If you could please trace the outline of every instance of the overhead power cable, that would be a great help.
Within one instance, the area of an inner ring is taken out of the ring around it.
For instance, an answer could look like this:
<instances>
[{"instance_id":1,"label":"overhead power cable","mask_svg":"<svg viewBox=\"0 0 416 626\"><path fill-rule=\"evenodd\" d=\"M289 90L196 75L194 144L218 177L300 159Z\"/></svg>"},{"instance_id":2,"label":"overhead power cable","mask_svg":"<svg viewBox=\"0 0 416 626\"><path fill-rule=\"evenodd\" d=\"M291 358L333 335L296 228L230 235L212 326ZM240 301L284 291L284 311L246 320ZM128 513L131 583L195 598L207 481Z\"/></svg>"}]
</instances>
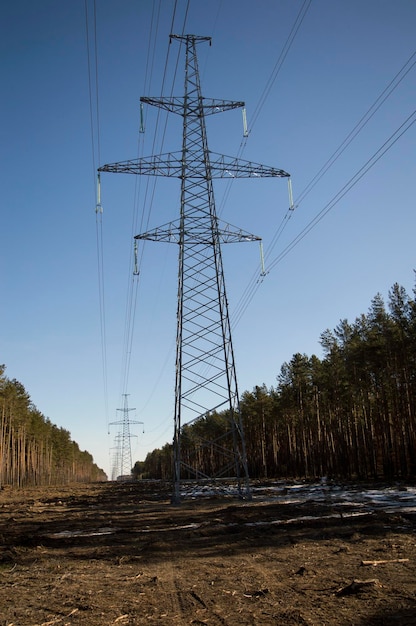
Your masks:
<instances>
[{"instance_id":1,"label":"overhead power cable","mask_svg":"<svg viewBox=\"0 0 416 626\"><path fill-rule=\"evenodd\" d=\"M338 203L374 166L395 144L412 126L416 121L416 108L382 145L333 197L309 223L275 259L269 266L269 272L273 269L324 217L327 213L335 207Z\"/></svg>"},{"instance_id":2,"label":"overhead power cable","mask_svg":"<svg viewBox=\"0 0 416 626\"><path fill-rule=\"evenodd\" d=\"M412 126L416 121L416 111L415 109L396 130L348 181L332 198L308 224L284 249L268 266L268 272L274 269L300 242L338 203L374 166L394 145ZM245 291L239 303L238 309L233 317L234 326L238 323L252 300L260 284L260 281L255 282L251 281Z\"/></svg>"},{"instance_id":3,"label":"overhead power cable","mask_svg":"<svg viewBox=\"0 0 416 626\"><path fill-rule=\"evenodd\" d=\"M277 60L270 76L266 84L255 108L249 128L249 133L252 130L269 95L275 81L285 61L287 56L311 4L311 0L304 0L303 4L300 9L293 25L280 54Z\"/></svg>"},{"instance_id":4,"label":"overhead power cable","mask_svg":"<svg viewBox=\"0 0 416 626\"><path fill-rule=\"evenodd\" d=\"M297 15L276 62L256 105L246 133L244 135L237 154L237 158L242 157L246 147L247 141L262 110L273 86L293 44L300 28L310 7L312 0L304 0L304 1ZM225 188L224 193L219 206L218 215L221 216L230 193L233 183L233 179L230 179Z\"/></svg>"},{"instance_id":5,"label":"overhead power cable","mask_svg":"<svg viewBox=\"0 0 416 626\"><path fill-rule=\"evenodd\" d=\"M104 404L104 408L107 427L109 420L108 397L108 375L106 341L105 296L104 281L104 256L102 211L100 201L100 191L97 183L96 172L96 162L100 160L100 140L99 107L98 72L97 20L96 11L96 1L93 0L93 26L94 40L93 44L94 62L92 62L90 48L91 50L88 4L88 0L84 0L85 14L85 23L87 58L90 127L94 196L96 200L96 243L97 265L98 293L99 301L100 335L102 369ZM92 66L94 70L94 81L92 75Z\"/></svg>"},{"instance_id":6,"label":"overhead power cable","mask_svg":"<svg viewBox=\"0 0 416 626\"><path fill-rule=\"evenodd\" d=\"M133 256L130 249L128 268L126 300L121 372L120 389L120 394L122 398L128 392L129 376L131 363L133 339L139 284L139 273L140 275L136 249ZM144 83L145 86L151 82L152 78L156 44L159 22L161 6L161 0L158 4L154 3L151 17L151 21L147 46L146 64ZM138 201L140 194L140 182L136 178L135 182L131 234L130 241L133 241L133 237L136 230L138 218ZM139 132L139 137L137 151L137 157L141 155L143 144L142 136Z\"/></svg>"},{"instance_id":7,"label":"overhead power cable","mask_svg":"<svg viewBox=\"0 0 416 626\"><path fill-rule=\"evenodd\" d=\"M309 9L311 4L311 0L304 0L271 73L256 105L250 125L249 130L242 139L238 153L238 157L242 156L246 147L247 141L276 80L278 75L281 70L296 37ZM256 286L262 279L259 282L259 273L256 268L238 303L233 316L234 324L238 322L246 309L245 302L246 298L252 299ZM282 219L269 247L273 249L286 227L293 214L293 206L289 206L288 210ZM230 179L227 184L222 198L218 214L221 215L230 193L232 185L234 181ZM266 249L265 261L270 253L270 251Z\"/></svg>"},{"instance_id":8,"label":"overhead power cable","mask_svg":"<svg viewBox=\"0 0 416 626\"><path fill-rule=\"evenodd\" d=\"M139 250L135 252L136 271L132 282L131 278L133 266L130 259L126 311L126 317L124 339L122 375L122 381L121 388L122 394L127 392L131 361L139 282L140 270L142 263L144 251L144 241ZM141 219L140 230L147 230L152 212L157 180L148 180L146 182ZM132 224L132 233L137 232L138 218L138 203L140 183L136 181L135 199ZM152 23L156 22L153 37L153 53L151 65L151 74L153 70L153 63L160 12L160 1L156 18L152 17ZM163 93L166 81L170 50L170 46L168 46L164 67L162 82L162 93ZM155 130L153 137L153 152L155 150L160 124L160 111L158 111ZM176 18L177 0L175 0L171 22L170 32L174 32L174 23ZM183 21L182 32L185 28L190 4L190 0L188 0ZM171 95L174 87L179 60L180 52L178 51L176 66L172 83ZM165 121L161 139L161 150L165 141L167 121ZM151 43L149 36L147 67L149 66L151 54ZM138 155L140 157L141 145L139 141ZM147 83L151 84L151 75Z\"/></svg>"},{"instance_id":9,"label":"overhead power cable","mask_svg":"<svg viewBox=\"0 0 416 626\"><path fill-rule=\"evenodd\" d=\"M416 64L416 50L409 58L399 71L380 94L378 97L361 118L339 146L329 158L296 199L295 203L299 205L315 186L324 175L337 160L355 138L362 130L406 76Z\"/></svg>"},{"instance_id":10,"label":"overhead power cable","mask_svg":"<svg viewBox=\"0 0 416 626\"><path fill-rule=\"evenodd\" d=\"M379 109L382 105L400 84L410 71L416 64L416 50L412 54L384 89L335 151L296 199L295 206L298 207L312 189L327 172L330 168L362 130ZM233 323L238 323L254 296L260 283L258 270L255 270L238 303L234 315L236 321ZM288 211L284 217L282 222L276 231L271 242L268 246L265 253L265 259L266 263L270 256L285 227L292 216L294 212ZM271 270L270 264L267 271ZM284 256L289 252L287 251Z\"/></svg>"}]
</instances>

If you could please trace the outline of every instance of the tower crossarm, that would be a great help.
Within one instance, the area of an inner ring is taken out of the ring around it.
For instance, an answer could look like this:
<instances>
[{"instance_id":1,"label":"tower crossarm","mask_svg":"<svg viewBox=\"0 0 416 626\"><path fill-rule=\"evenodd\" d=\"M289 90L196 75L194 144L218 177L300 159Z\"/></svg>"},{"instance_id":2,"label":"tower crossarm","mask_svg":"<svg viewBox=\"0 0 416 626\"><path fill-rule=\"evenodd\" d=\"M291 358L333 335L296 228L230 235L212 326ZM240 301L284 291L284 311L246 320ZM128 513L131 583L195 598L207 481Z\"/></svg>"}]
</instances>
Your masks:
<instances>
[{"instance_id":1,"label":"tower crossarm","mask_svg":"<svg viewBox=\"0 0 416 626\"><path fill-rule=\"evenodd\" d=\"M174 39L186 42L190 42L194 45L199 42L208 42L211 46L212 39L210 36L206 36L190 34L184 35L172 34L172 33L169 35L170 39L170 44L173 38Z\"/></svg>"},{"instance_id":2,"label":"tower crossarm","mask_svg":"<svg viewBox=\"0 0 416 626\"><path fill-rule=\"evenodd\" d=\"M109 422L109 425L124 425L125 422L122 420L118 420L120 421ZM129 418L128 423L131 424L144 424L144 422L135 420L130 420ZM122 409L117 409L120 410ZM130 410L129 408L128 410Z\"/></svg>"},{"instance_id":3,"label":"tower crossarm","mask_svg":"<svg viewBox=\"0 0 416 626\"><path fill-rule=\"evenodd\" d=\"M278 177L278 178L291 176L283 170L249 161L210 152L210 162L211 174L213 178L237 178Z\"/></svg>"},{"instance_id":4,"label":"tower crossarm","mask_svg":"<svg viewBox=\"0 0 416 626\"><path fill-rule=\"evenodd\" d=\"M183 178L184 172L182 152L173 152L103 165L98 172L123 173L141 175L163 176L168 177ZM209 151L210 173L212 178L241 178L290 177L288 173L281 169L215 153ZM185 171L187 179L206 179L206 163L196 159L187 161Z\"/></svg>"},{"instance_id":5,"label":"tower crossarm","mask_svg":"<svg viewBox=\"0 0 416 626\"><path fill-rule=\"evenodd\" d=\"M180 221L178 220L163 225L153 230L135 236L135 239L179 244L183 240L191 244L201 244L208 245L213 244L213 233L211 228L196 228L188 227L182 232L180 226ZM231 225L227 223L221 224L221 228L218 228L217 235L221 243L232 243L261 241L261 238Z\"/></svg>"},{"instance_id":6,"label":"tower crossarm","mask_svg":"<svg viewBox=\"0 0 416 626\"><path fill-rule=\"evenodd\" d=\"M161 97L141 97L140 102L152 105L183 116L186 109L184 97L171 97L167 98ZM202 101L203 110L205 115L213 114L244 107L245 103L241 101L232 101L228 100L203 98Z\"/></svg>"},{"instance_id":7,"label":"tower crossarm","mask_svg":"<svg viewBox=\"0 0 416 626\"><path fill-rule=\"evenodd\" d=\"M179 152L167 153L131 160L127 160L105 165L99 168L98 172L124 173L140 175L145 175L164 176L180 178L182 173L182 154Z\"/></svg>"}]
</instances>

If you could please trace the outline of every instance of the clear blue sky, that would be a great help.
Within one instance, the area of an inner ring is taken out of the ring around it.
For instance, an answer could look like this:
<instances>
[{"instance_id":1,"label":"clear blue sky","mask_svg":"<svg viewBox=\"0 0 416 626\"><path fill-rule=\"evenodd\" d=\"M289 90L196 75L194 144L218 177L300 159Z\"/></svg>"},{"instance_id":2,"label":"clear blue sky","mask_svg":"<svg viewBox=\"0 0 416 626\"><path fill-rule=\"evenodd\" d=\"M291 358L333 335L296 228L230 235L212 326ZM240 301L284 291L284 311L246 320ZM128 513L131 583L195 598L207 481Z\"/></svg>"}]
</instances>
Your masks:
<instances>
[{"instance_id":1,"label":"clear blue sky","mask_svg":"<svg viewBox=\"0 0 416 626\"><path fill-rule=\"evenodd\" d=\"M176 1L170 0L96 0L96 22L94 27L93 0L19 0L2 4L0 36L2 93L1 139L0 314L0 362L7 365L6 375L22 382L39 410L56 424L69 430L82 449L87 449L108 474L116 426L107 435L107 423L121 418L122 392L129 392L130 417L145 423L132 431L140 436L132 441L134 459L144 459L147 452L172 440L173 424L177 248L159 243L146 243L143 253L126 383L125 356L126 305L131 277L132 234L140 233L142 215L151 228L178 217L180 184L177 180L138 181L134 176L102 175L105 340L107 391L104 386L97 261L94 168L102 164L181 148L180 118L160 116L156 109L145 109L146 133L139 136L139 96L156 96L183 93L183 54L176 69L179 44L169 45L169 32L212 35L212 46L199 46L202 87L204 96L246 101L250 132L242 157L291 172L295 200L344 140L415 51L416 3L412 0L311 0L258 0L189 0ZM271 269L232 332L241 393L261 383L274 387L282 364L297 352L320 355L319 334L367 311L377 291L385 297L395 281L412 293L414 274L416 124L411 127L371 169L278 264L274 262L415 110L415 65L293 213L267 260ZM223 219L263 238L266 252L288 211L286 180L235 180L229 189L222 180L215 186L217 205ZM231 316L258 265L257 244L226 246L224 260ZM242 141L241 113L237 110L207 119L209 145L213 151L236 156ZM270 79L302 6L306 14L274 81ZM86 6L88 15L90 58L87 53Z\"/></svg>"}]
</instances>

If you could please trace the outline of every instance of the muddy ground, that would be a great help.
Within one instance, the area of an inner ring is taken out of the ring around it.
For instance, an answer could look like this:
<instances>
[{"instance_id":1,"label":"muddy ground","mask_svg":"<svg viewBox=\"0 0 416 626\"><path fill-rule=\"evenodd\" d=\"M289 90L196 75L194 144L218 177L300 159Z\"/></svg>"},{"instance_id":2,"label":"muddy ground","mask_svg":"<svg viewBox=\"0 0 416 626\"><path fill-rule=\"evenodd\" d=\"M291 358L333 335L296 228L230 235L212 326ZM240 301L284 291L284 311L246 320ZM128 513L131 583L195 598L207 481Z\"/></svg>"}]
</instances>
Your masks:
<instances>
[{"instance_id":1,"label":"muddy ground","mask_svg":"<svg viewBox=\"0 0 416 626\"><path fill-rule=\"evenodd\" d=\"M225 497L201 497L173 507L163 484L142 482L131 484L104 483L85 486L11 491L8 487L0 491L0 626L130 626L143 624L232 626L278 624L335 625L416 625L416 513L368 511L358 516L348 516L348 505L340 508L332 502L309 501L294 503L254 497L252 503Z\"/></svg>"}]
</instances>

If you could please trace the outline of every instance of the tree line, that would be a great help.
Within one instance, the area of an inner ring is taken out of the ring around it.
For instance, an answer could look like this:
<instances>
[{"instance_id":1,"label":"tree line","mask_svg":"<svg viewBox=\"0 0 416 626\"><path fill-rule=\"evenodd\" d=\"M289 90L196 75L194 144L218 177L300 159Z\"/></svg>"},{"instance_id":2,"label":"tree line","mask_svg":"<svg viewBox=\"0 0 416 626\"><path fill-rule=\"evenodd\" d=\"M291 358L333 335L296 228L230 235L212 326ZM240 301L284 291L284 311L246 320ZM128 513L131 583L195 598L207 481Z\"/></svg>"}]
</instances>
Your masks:
<instances>
[{"instance_id":1,"label":"tree line","mask_svg":"<svg viewBox=\"0 0 416 626\"><path fill-rule=\"evenodd\" d=\"M357 317L353 323L343 319L334 330L327 330L320 336L323 358L297 353L281 367L276 386L269 389L261 385L242 395L240 409L244 427L249 473L252 478L326 476L349 479L395 479L415 477L416 470L416 289L412 299L397 282L389 291L387 307L380 293L375 296L367 313ZM202 434L206 440L215 440L226 427L226 414L212 414L203 416L193 424L184 427L181 452L183 459L197 451L193 442ZM148 454L144 462L137 462L132 473L146 477L169 479L172 474L172 445L168 444ZM207 446L197 453L201 471L209 475L216 463L215 449Z\"/></svg>"},{"instance_id":2,"label":"tree line","mask_svg":"<svg viewBox=\"0 0 416 626\"><path fill-rule=\"evenodd\" d=\"M105 473L94 463L93 458L87 451L81 451L77 443L72 440L69 432L52 424L33 404L23 385L15 379L9 380L5 374L5 366L0 364L0 486L9 485L16 487L66 484L72 482L87 482L107 479Z\"/></svg>"}]
</instances>

